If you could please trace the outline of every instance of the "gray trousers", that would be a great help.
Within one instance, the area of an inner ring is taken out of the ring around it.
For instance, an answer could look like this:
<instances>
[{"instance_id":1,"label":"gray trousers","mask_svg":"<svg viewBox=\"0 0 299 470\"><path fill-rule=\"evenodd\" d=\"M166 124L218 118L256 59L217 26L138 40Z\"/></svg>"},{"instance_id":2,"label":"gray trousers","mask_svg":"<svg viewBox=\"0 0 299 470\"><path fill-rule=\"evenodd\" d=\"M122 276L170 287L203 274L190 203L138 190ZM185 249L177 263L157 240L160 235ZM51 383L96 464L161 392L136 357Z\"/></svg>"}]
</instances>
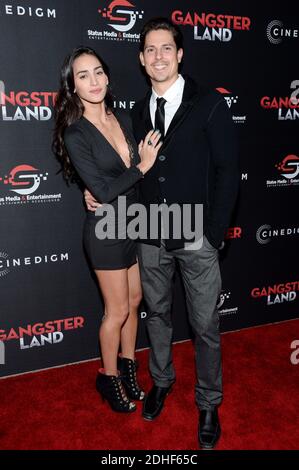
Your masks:
<instances>
[{"instance_id":1,"label":"gray trousers","mask_svg":"<svg viewBox=\"0 0 299 470\"><path fill-rule=\"evenodd\" d=\"M149 367L154 382L157 386L164 387L171 385L175 380L175 373L172 358L172 348L173 328L171 316L173 278L175 270L175 260L178 261L184 285L189 320L195 335L195 349L197 380L195 387L196 402L199 409L210 409L220 404L222 400L222 380L221 355L218 311L216 305L221 289L221 278L217 251L204 236L202 248L195 250L178 249L167 251L163 243L160 247L139 243L138 248L138 255L144 296L148 309L146 324L151 347ZM190 363L185 365L190 368Z\"/></svg>"}]
</instances>

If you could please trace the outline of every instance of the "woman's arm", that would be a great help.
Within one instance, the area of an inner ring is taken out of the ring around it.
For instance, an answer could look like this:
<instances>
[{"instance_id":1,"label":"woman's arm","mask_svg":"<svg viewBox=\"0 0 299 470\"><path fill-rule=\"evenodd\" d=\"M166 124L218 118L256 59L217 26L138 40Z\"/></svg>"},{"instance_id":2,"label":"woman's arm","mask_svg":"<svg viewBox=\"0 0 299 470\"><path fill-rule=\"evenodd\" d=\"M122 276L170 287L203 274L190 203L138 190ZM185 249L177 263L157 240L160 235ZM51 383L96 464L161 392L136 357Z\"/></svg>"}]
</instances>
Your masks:
<instances>
[{"instance_id":1,"label":"woman's arm","mask_svg":"<svg viewBox=\"0 0 299 470\"><path fill-rule=\"evenodd\" d=\"M70 128L65 131L64 141L70 158L78 174L85 185L97 200L102 203L108 203L115 199L118 195L122 194L135 184L137 181L143 177L143 173L137 166L133 166L127 169L116 178L111 179L109 183L99 174L99 170L95 162L90 145L87 142L82 131L79 129L72 129Z\"/></svg>"}]
</instances>

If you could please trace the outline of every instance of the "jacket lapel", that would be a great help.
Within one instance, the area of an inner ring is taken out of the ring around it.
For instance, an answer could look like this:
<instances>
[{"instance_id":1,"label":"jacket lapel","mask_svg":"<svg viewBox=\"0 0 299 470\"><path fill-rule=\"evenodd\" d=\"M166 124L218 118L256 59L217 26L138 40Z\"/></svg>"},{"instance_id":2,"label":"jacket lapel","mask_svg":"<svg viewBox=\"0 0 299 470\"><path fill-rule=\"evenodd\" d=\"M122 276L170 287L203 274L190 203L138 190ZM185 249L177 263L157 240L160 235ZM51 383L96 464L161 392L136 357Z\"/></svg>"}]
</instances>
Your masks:
<instances>
[{"instance_id":1,"label":"jacket lapel","mask_svg":"<svg viewBox=\"0 0 299 470\"><path fill-rule=\"evenodd\" d=\"M182 102L180 106L174 116L171 122L164 139L164 143L162 147L165 148L178 127L180 126L183 121L188 115L199 96L195 82L188 77L184 77L185 79L185 85L183 95Z\"/></svg>"},{"instance_id":2,"label":"jacket lapel","mask_svg":"<svg viewBox=\"0 0 299 470\"><path fill-rule=\"evenodd\" d=\"M185 76L185 85L183 95L182 102L180 106L174 116L172 120L165 136L163 144L160 150L160 152L165 149L170 141L176 130L181 124L188 115L192 109L194 105L201 96L196 84L191 78ZM140 116L141 124L143 128L145 135L153 128L150 115L150 106L151 90L149 90L145 98L141 103Z\"/></svg>"},{"instance_id":3,"label":"jacket lapel","mask_svg":"<svg viewBox=\"0 0 299 470\"><path fill-rule=\"evenodd\" d=\"M151 120L150 113L150 104L151 92L148 92L142 104L143 108L141 111L141 121L144 127L145 135L150 131L153 127Z\"/></svg>"}]
</instances>

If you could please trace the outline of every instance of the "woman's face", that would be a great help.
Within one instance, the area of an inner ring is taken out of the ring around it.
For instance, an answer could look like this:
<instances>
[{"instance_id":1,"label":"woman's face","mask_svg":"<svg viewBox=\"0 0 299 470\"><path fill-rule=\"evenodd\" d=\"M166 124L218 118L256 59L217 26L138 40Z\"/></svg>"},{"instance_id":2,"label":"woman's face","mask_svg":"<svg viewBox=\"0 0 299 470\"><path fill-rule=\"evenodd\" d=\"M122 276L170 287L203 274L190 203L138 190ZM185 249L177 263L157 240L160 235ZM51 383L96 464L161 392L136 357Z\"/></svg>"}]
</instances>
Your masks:
<instances>
[{"instance_id":1,"label":"woman's face","mask_svg":"<svg viewBox=\"0 0 299 470\"><path fill-rule=\"evenodd\" d=\"M88 54L83 54L74 60L73 68L75 91L81 100L83 104L91 103L92 104L97 104L103 102L107 91L108 79L99 60L95 56Z\"/></svg>"}]
</instances>

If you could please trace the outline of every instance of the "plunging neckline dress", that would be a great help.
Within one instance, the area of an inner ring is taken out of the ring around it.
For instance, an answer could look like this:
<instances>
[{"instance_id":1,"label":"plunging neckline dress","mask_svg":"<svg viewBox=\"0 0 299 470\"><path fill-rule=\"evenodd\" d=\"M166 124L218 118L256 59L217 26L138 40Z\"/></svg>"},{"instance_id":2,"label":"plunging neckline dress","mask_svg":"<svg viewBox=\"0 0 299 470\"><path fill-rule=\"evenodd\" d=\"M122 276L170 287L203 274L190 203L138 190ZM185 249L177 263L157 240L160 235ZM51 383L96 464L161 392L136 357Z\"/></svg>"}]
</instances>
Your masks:
<instances>
[{"instance_id":1,"label":"plunging neckline dress","mask_svg":"<svg viewBox=\"0 0 299 470\"><path fill-rule=\"evenodd\" d=\"M143 175L136 165L140 162L136 143L131 129L129 117L119 112L116 116L126 140L129 149L130 159L130 167L127 166L120 155L95 125L83 117L67 128L64 136L64 140L70 159L83 183L102 205L102 216L88 210L83 231L83 243L91 265L93 269L102 270L112 270L128 268L137 262L137 256L136 241L130 238L127 233L127 227L132 218L126 215L130 205L138 202L137 191L138 182ZM109 238L98 238L108 232L109 224Z\"/></svg>"}]
</instances>

